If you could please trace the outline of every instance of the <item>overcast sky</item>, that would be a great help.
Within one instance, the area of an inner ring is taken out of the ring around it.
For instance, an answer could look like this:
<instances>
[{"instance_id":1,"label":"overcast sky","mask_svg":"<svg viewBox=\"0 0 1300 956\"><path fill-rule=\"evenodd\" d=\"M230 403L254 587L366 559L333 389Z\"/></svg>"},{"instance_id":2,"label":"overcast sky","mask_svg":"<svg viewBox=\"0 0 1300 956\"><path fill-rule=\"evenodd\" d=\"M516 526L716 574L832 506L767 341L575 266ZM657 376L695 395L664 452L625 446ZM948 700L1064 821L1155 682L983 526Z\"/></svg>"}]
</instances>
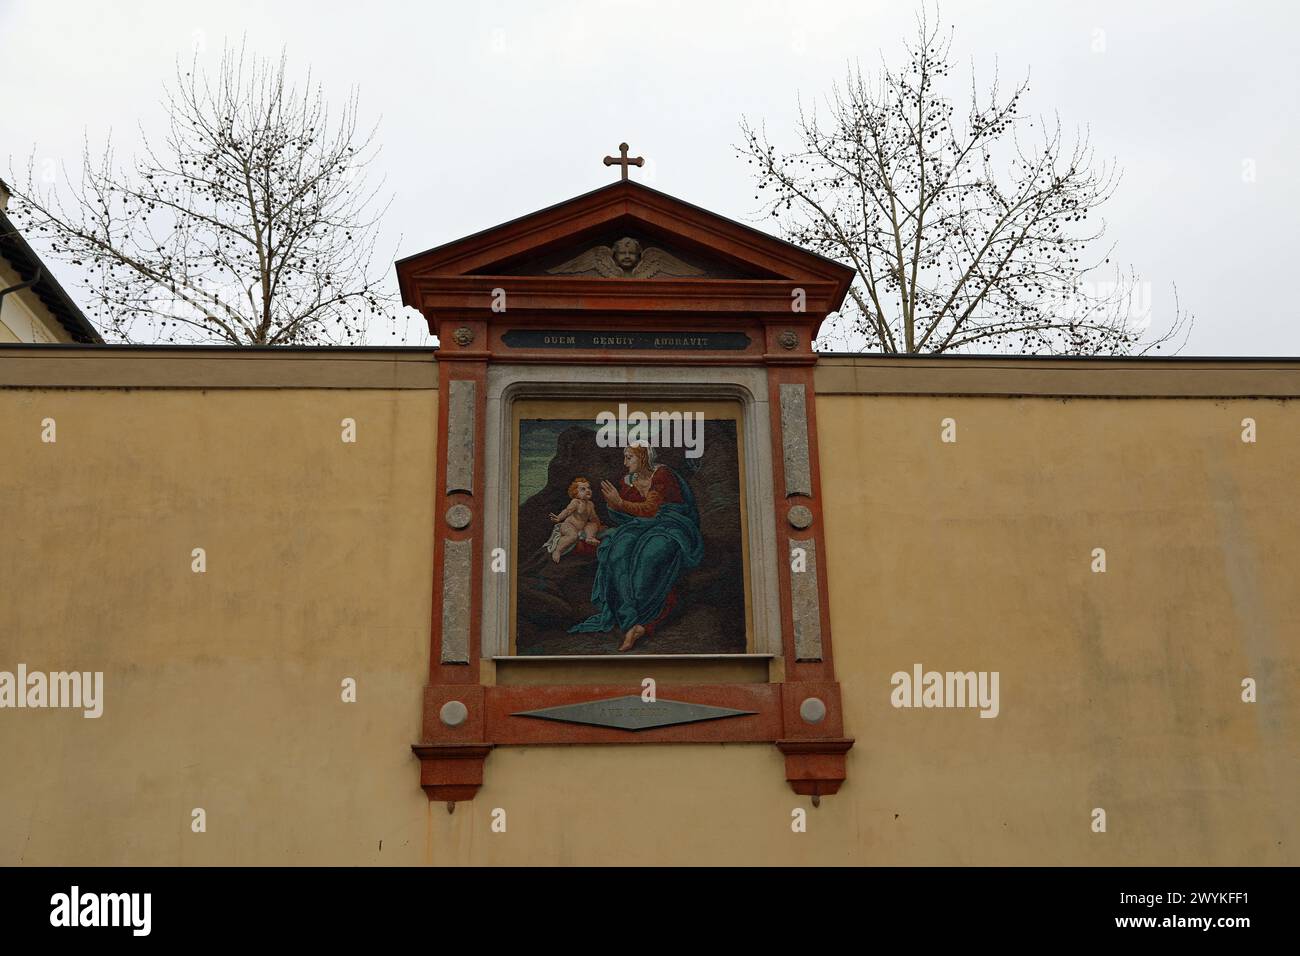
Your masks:
<instances>
[{"instance_id":1,"label":"overcast sky","mask_svg":"<svg viewBox=\"0 0 1300 956\"><path fill-rule=\"evenodd\" d=\"M774 141L790 144L797 99L819 100L851 60L900 62L901 40L912 31L915 6L907 1L763 2L446 3L324 2L137 2L110 4L64 0L0 0L0 166L29 154L77 165L83 132L98 143L110 129L122 155L138 144L137 124L158 125L160 85L196 44L211 63L228 37L272 56L285 48L292 68L313 68L332 97L359 86L363 119L380 120L378 170L395 196L379 247L408 255L601 186L618 174L600 163L624 139L648 164L634 178L728 217L753 221L757 206L745 163L734 155L739 116L765 119ZM986 77L996 65L1006 83L1031 71L1030 112L1058 112L1066 127L1088 126L1099 156L1115 158L1124 169L1124 181L1104 212L1119 257L1150 281L1156 328L1170 316L1172 283L1197 322L1182 355L1300 355L1296 300L1284 285L1297 273L1300 149L1300 12L1286 2L1011 0L946 2L940 16L956 28L954 54ZM428 335L415 320L401 340L423 345ZM376 329L374 344L393 341Z\"/></svg>"}]
</instances>

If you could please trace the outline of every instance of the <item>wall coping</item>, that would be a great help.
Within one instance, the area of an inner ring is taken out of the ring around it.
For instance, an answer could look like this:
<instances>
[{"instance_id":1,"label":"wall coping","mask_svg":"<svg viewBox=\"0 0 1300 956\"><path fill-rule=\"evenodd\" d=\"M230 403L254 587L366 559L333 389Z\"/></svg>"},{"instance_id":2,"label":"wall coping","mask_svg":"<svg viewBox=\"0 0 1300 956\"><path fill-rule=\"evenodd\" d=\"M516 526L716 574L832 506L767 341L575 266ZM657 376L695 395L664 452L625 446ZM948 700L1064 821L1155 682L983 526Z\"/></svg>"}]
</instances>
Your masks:
<instances>
[{"instance_id":1,"label":"wall coping","mask_svg":"<svg viewBox=\"0 0 1300 956\"><path fill-rule=\"evenodd\" d=\"M1205 358L1179 357L1137 358L1033 356L910 356L821 354L814 373L817 395L958 395L1012 397L1175 398L1300 397L1300 358Z\"/></svg>"},{"instance_id":2,"label":"wall coping","mask_svg":"<svg viewBox=\"0 0 1300 956\"><path fill-rule=\"evenodd\" d=\"M433 348L341 347L130 346L70 346L25 344L0 346L0 388L328 388L351 389L436 389L439 385Z\"/></svg>"},{"instance_id":3,"label":"wall coping","mask_svg":"<svg viewBox=\"0 0 1300 956\"><path fill-rule=\"evenodd\" d=\"M1087 358L1047 356L908 356L822 353L814 372L818 395L941 395L1122 398L1300 398L1300 357L1229 357ZM0 388L260 388L437 389L437 348L289 346L285 347L172 346L10 344L0 347Z\"/></svg>"}]
</instances>

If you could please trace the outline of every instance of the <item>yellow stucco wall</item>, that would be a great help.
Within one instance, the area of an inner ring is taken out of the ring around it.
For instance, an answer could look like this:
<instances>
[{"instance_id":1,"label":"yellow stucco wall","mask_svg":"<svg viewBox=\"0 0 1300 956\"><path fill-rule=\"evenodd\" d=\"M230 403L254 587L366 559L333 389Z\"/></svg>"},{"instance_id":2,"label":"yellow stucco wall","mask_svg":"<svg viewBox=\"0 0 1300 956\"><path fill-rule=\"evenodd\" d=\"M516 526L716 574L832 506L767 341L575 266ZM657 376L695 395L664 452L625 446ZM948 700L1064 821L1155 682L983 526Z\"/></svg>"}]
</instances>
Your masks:
<instances>
[{"instance_id":1,"label":"yellow stucco wall","mask_svg":"<svg viewBox=\"0 0 1300 956\"><path fill-rule=\"evenodd\" d=\"M0 864L437 863L873 863L1296 864L1300 771L1300 587L1300 519L1291 499L1300 464L1300 405L1272 400L1137 400L830 395L818 399L835 654L853 748L846 786L809 813L807 833L791 833L791 809L811 805L791 792L773 746L500 748L488 758L485 788L452 815L425 800L409 745L417 739L429 649L434 393L426 389L0 389L0 499L6 503L0 552L0 668L104 670L105 716L93 721L66 710L0 710ZM894 710L889 676L918 662L937 670L999 670L1002 712L990 721L969 710ZM1260 702L1241 703L1240 679L1258 679ZM958 443L939 443L941 418L957 419ZM1239 441L1243 416L1259 420L1258 443ZM1107 548L1108 573L1089 572L1092 548ZM1090 832L1092 807L1108 810L1108 833ZM42 418L57 419L57 444L39 442ZM339 421L357 419L358 443L341 443ZM340 701L340 681L358 679L358 703ZM207 549L207 573L191 573L191 548ZM193 807L207 810L207 833L190 832ZM507 832L490 832L492 809L506 810Z\"/></svg>"}]
</instances>

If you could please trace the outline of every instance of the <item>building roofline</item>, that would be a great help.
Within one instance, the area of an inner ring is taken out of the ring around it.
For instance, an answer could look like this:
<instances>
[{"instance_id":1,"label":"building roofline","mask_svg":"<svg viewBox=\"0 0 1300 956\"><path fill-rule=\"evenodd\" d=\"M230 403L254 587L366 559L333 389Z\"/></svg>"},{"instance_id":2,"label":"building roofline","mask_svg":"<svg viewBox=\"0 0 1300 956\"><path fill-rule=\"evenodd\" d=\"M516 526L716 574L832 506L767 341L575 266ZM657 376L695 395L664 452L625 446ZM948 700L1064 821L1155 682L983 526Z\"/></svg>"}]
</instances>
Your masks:
<instances>
[{"instance_id":1,"label":"building roofline","mask_svg":"<svg viewBox=\"0 0 1300 956\"><path fill-rule=\"evenodd\" d=\"M31 280L40 269L40 279L31 289L77 344L103 346L103 338L17 229L4 211L0 210L0 255L11 264L22 280Z\"/></svg>"},{"instance_id":2,"label":"building roofline","mask_svg":"<svg viewBox=\"0 0 1300 956\"><path fill-rule=\"evenodd\" d=\"M639 191L689 209L702 217L710 217L751 235L756 241L774 243L787 248L791 253L819 260L829 269L849 269L843 263L762 230L753 225L713 211L637 181L630 180L617 180L494 225L397 259L393 265L399 266L412 261L443 252L463 244L467 245L500 231L504 231L535 218L548 216L573 205L578 205L607 193L635 193Z\"/></svg>"}]
</instances>

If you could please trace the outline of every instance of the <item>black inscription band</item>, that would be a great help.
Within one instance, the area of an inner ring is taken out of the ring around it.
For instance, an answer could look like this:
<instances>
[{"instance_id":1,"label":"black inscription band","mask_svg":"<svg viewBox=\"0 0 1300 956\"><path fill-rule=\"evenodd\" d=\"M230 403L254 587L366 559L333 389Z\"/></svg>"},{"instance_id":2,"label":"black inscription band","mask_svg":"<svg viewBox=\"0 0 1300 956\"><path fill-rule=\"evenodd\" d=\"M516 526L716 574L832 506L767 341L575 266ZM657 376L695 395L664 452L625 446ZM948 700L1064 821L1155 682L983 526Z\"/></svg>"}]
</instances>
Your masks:
<instances>
[{"instance_id":1,"label":"black inscription band","mask_svg":"<svg viewBox=\"0 0 1300 956\"><path fill-rule=\"evenodd\" d=\"M503 343L510 348L543 349L548 348L593 349L606 350L617 349L655 351L689 351L744 350L752 344L749 336L740 332L646 332L636 331L602 332L575 330L553 330L511 329L503 335Z\"/></svg>"}]
</instances>

